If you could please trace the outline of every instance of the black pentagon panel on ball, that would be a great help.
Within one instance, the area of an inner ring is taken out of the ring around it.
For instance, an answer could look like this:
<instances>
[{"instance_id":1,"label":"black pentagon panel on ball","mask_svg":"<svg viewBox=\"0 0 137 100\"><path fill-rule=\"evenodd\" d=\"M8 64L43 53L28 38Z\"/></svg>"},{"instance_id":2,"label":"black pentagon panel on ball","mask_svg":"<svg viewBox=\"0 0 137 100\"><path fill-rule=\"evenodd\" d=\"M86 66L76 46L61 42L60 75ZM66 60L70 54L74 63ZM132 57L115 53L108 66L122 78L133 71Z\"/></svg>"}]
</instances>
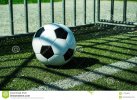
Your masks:
<instances>
[{"instance_id":1,"label":"black pentagon panel on ball","mask_svg":"<svg viewBox=\"0 0 137 100\"><path fill-rule=\"evenodd\" d=\"M68 32L62 28L59 28L55 30L56 37L62 39L66 39L68 34Z\"/></svg>"},{"instance_id":2,"label":"black pentagon panel on ball","mask_svg":"<svg viewBox=\"0 0 137 100\"><path fill-rule=\"evenodd\" d=\"M54 55L54 53L51 46L42 46L40 53L46 58L48 59Z\"/></svg>"},{"instance_id":3,"label":"black pentagon panel on ball","mask_svg":"<svg viewBox=\"0 0 137 100\"><path fill-rule=\"evenodd\" d=\"M41 34L45 31L44 27L42 27L36 32L35 37L40 37Z\"/></svg>"},{"instance_id":4,"label":"black pentagon panel on ball","mask_svg":"<svg viewBox=\"0 0 137 100\"><path fill-rule=\"evenodd\" d=\"M68 49L66 53L65 52L64 57L65 61L69 60L73 55L74 51L73 49Z\"/></svg>"}]
</instances>

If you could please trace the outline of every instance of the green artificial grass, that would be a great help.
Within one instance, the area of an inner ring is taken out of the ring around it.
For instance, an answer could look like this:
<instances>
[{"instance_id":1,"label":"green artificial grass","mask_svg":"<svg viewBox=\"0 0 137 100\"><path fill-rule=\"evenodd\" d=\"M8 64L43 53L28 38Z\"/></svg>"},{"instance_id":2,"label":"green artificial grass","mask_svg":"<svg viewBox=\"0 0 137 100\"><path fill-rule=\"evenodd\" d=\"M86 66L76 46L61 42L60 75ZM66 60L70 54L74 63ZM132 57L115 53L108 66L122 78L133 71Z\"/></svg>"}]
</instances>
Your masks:
<instances>
[{"instance_id":1,"label":"green artificial grass","mask_svg":"<svg viewBox=\"0 0 137 100\"><path fill-rule=\"evenodd\" d=\"M117 30L112 33L114 34L109 34L113 31L111 30L106 30L102 31L94 32L90 32L83 34L77 34L75 35L77 42L77 46L81 46L82 47L82 51L78 52L76 52L73 59L67 64L63 66L54 67L46 66L37 60L33 52L32 47L31 40L32 42L32 37L30 36L26 37L22 37L18 39L13 38L0 41L1 46L0 49L0 89L5 90L28 90L34 87L45 86L50 86L50 82L55 82L59 80L67 78L71 78L72 76L80 74L89 71L91 71L104 65L113 63L122 60L126 60L136 56L137 54L137 32L129 32L131 33L123 32L117 33L116 34ZM115 74L111 76L107 76L87 84L83 84L67 90L104 90L108 89L113 90L137 90L137 86L136 85L132 85L131 82L137 82L135 79L137 78L135 73L137 72L137 68L128 69L131 71L124 71L124 70ZM19 46L21 50L17 53L13 53L12 51L12 47L14 46ZM111 83L107 84L105 80L109 78L112 79L113 77L114 83ZM134 73L130 72L134 71ZM122 79L124 80L119 80Z\"/></svg>"},{"instance_id":2,"label":"green artificial grass","mask_svg":"<svg viewBox=\"0 0 137 100\"><path fill-rule=\"evenodd\" d=\"M24 2L24 0L13 0L13 4L23 4ZM0 0L0 4L8 4L8 0ZM28 3L37 3L38 0L27 0ZM50 2L50 0L41 0L41 2L46 3ZM54 2L59 2L63 0L61 0L54 0Z\"/></svg>"},{"instance_id":3,"label":"green artificial grass","mask_svg":"<svg viewBox=\"0 0 137 100\"><path fill-rule=\"evenodd\" d=\"M87 85L83 84L85 85L80 85L70 89L71 90L84 90L88 91L93 90L91 91L96 90L100 90L104 89L113 90L125 90L123 91L132 90L137 90L137 84L136 86L137 81L136 79L137 77L136 72L137 74L137 70L135 66L134 68L128 69L125 71L124 70L113 75L107 76L97 80L93 82L92 81L93 86L90 85ZM95 87L94 85L95 85L96 85Z\"/></svg>"}]
</instances>

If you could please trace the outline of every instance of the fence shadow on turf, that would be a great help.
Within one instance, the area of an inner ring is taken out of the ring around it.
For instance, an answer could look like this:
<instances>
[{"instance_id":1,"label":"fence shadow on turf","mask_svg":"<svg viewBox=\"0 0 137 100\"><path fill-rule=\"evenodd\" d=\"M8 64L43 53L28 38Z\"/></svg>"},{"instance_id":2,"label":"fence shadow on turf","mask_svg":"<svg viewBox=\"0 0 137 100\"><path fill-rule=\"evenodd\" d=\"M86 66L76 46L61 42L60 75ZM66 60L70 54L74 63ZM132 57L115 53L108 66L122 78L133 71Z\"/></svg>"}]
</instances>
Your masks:
<instances>
[{"instance_id":1,"label":"fence shadow on turf","mask_svg":"<svg viewBox=\"0 0 137 100\"><path fill-rule=\"evenodd\" d=\"M3 89L7 84L13 80L13 78L17 76L17 75L24 67L26 65L31 61L34 56L34 54L32 55L27 59L25 60L27 61L25 61L12 72L7 76L5 76L7 77L3 79L0 83L0 90L4 90Z\"/></svg>"},{"instance_id":2,"label":"fence shadow on turf","mask_svg":"<svg viewBox=\"0 0 137 100\"><path fill-rule=\"evenodd\" d=\"M0 78L4 78L3 79L0 83L0 90L5 90L10 89L5 87L9 84L9 83L13 81L14 78L18 78L26 80L29 80L36 83L40 85L44 85L55 89L58 90L62 90L62 89L56 86L52 86L54 85L44 83L43 81L32 77L27 77L23 76L19 77L18 75L25 67L29 67L27 66L30 61L34 58L34 54L32 54L29 58L24 61L21 65L15 67L17 68L8 75L6 76L0 76ZM6 68L11 68L12 66L8 67ZM13 88L10 88L11 91Z\"/></svg>"},{"instance_id":3,"label":"fence shadow on turf","mask_svg":"<svg viewBox=\"0 0 137 100\"><path fill-rule=\"evenodd\" d=\"M122 78L123 77L115 76L115 75L109 75L109 74L106 74L102 72L98 72L98 71L91 71L92 73L97 74L103 76L104 78L106 78L106 81L107 81L107 78L110 78L113 79L113 81L123 82L127 84L130 84L131 86L136 86L137 83L137 81L134 81L130 79ZM132 73L132 71L129 70L125 70L125 69L120 69L124 71L126 71L130 73ZM90 71L89 69L84 69L85 71ZM123 90L127 90L128 88L125 89ZM117 66L115 66L115 68L117 68ZM119 90L118 88L117 90ZM111 66L110 66L111 67ZM114 66L113 67L114 67ZM137 73L136 74L137 74ZM108 84L109 85L109 84ZM136 89L135 90L136 90Z\"/></svg>"},{"instance_id":4,"label":"fence shadow on turf","mask_svg":"<svg viewBox=\"0 0 137 100\"><path fill-rule=\"evenodd\" d=\"M78 45L83 47L81 48L89 48L93 49L100 50L107 52L113 53L120 54L128 56L132 56L133 57L137 56L136 54L134 54L130 53L117 50L116 51L116 47L118 49L122 49L129 50L135 52L133 51L137 51L137 49L135 48L134 48L137 44L137 38L135 41L136 36L132 36L130 33L128 37L127 35L126 38L111 37L110 40L108 39L103 38L99 39L104 41L105 42L101 42L95 41L97 42L90 41L89 43L82 45L84 44L80 44ZM95 53L91 53L84 51L86 52L82 52L87 54L89 55L100 56L111 59L118 60L124 60L120 58L111 57L103 55L99 54L101 55L93 54ZM113 50L108 49L110 48L102 47L104 48L98 46L103 46L112 47L115 49ZM123 46L126 45L130 45L130 47L128 46Z\"/></svg>"},{"instance_id":5,"label":"fence shadow on turf","mask_svg":"<svg viewBox=\"0 0 137 100\"><path fill-rule=\"evenodd\" d=\"M54 90L65 90L57 86L55 86L51 84L44 82L42 81L44 80L40 80L33 77L23 76L18 76L18 74L22 69L23 71L23 68L29 67L33 67L31 68L42 70L50 73L55 74L59 76L61 76L75 80L83 83L84 84L89 85L87 86L92 86L99 89L106 90L112 90L112 88L107 87L97 84L83 80L76 78L71 75L66 74L61 72L56 71L51 68L46 68L46 67L44 68L40 67L42 68L35 66L37 67L31 66L27 66L29 62L33 59L34 55L34 54L32 55L21 64L22 65L17 66L17 68L7 76L0 76L0 78L4 78L0 84L1 88L0 86L0 90L7 90L7 88L5 88L7 84L8 84L15 78L17 78L31 81L40 85L48 87L53 89ZM85 66L84 68L88 67L99 62L97 59L89 58L75 58L78 59L80 61L84 59L86 61L83 64L83 66ZM72 62L70 62L72 65L73 60ZM11 66L7 68L13 67ZM12 90L12 89L13 88L9 89ZM79 62L74 62L77 63ZM83 70L83 67L82 68Z\"/></svg>"},{"instance_id":6,"label":"fence shadow on turf","mask_svg":"<svg viewBox=\"0 0 137 100\"><path fill-rule=\"evenodd\" d=\"M89 28L90 29L86 28L80 28L84 30L76 30L76 33L78 34L75 34L76 40L79 41L87 40L93 38L97 38L95 39L108 36L112 36L125 33L129 32L133 32L133 31L137 30L136 28L125 27L121 26L117 26L105 25L98 24L94 26Z\"/></svg>"},{"instance_id":7,"label":"fence shadow on turf","mask_svg":"<svg viewBox=\"0 0 137 100\"><path fill-rule=\"evenodd\" d=\"M65 69L63 70L67 69L65 70L74 69L82 69L93 66L94 65L99 63L99 60L94 58L78 57L74 57L71 61L66 64L61 66L62 67L56 66L47 66L48 68L59 69Z\"/></svg>"},{"instance_id":8,"label":"fence shadow on turf","mask_svg":"<svg viewBox=\"0 0 137 100\"><path fill-rule=\"evenodd\" d=\"M121 58L120 56L118 57L113 56L112 58L111 53L120 54L120 55L129 56L130 58L133 57L137 56L135 52L137 51L137 48L135 48L137 42L136 35L132 36L132 34L129 34L125 36L127 37L124 37L125 34L124 33L122 38L120 37L111 37L111 39L110 40L105 38L100 38L105 42L94 42L92 41L86 44L87 45L82 45L80 44L78 45L84 47L82 48L87 48L96 49L96 51L100 50L105 52L109 52L111 54L109 55L105 55L101 53L95 53L84 50L84 51L80 53L82 53L92 56L104 59L120 61L122 60L126 62L131 63L135 65L137 65L137 63L129 62L131 61L126 61L126 58ZM118 80L119 82L123 82L132 86L136 86L137 82L137 81L135 81L131 79L126 79L126 75L125 78L123 78L119 76L111 75L103 73L98 72L96 71L92 71L86 68L82 70L94 72L96 74L98 74L104 76L105 78L109 78L110 77L114 79L114 80ZM112 66L110 65L109 67L115 68L128 73L131 74L137 75L137 71L135 70L120 68L117 66ZM106 65L108 64L101 61L98 63L103 66ZM128 50L128 52L124 52L116 49L120 49L119 48L121 49ZM114 47L113 50L109 49L109 47ZM103 48L101 46L108 46ZM117 44L113 44L114 42ZM125 89L127 90L126 86ZM110 87L113 88L113 87L114 86ZM91 42L91 46L90 44ZM128 90L130 90L129 88ZM111 43L112 42L112 45ZM119 45L120 44L122 45ZM129 52L130 51L132 52Z\"/></svg>"},{"instance_id":9,"label":"fence shadow on turf","mask_svg":"<svg viewBox=\"0 0 137 100\"><path fill-rule=\"evenodd\" d=\"M33 77L23 76L18 76L18 74L22 69L27 67L30 68L28 67L32 68L45 71L50 73L55 74L59 76L61 76L75 80L83 83L84 84L89 85L87 86L92 86L96 88L98 88L104 90L112 90L112 88L107 87L100 85L94 83L79 79L79 78L74 77L71 75L69 75L65 73L59 72L55 70L51 69L53 68L48 68L44 67L46 68L31 66L27 66L28 63L33 59L34 55L31 55L30 57L19 66L10 74L7 76L0 76L0 78L4 78L5 79L1 82L0 83L0 90L6 90L10 88L5 88L8 83L9 85L9 81L10 82L15 78L17 78L31 81L38 84L43 86L48 87L54 90L66 90L64 89L63 89L57 86L55 86L51 84L44 82L42 81L44 80L40 80ZM90 60L85 58L85 60L89 60L89 62L91 59L92 61L92 63L91 61L90 63L86 61L88 64L88 65L85 63L83 63L85 67L86 66L87 67L92 65L98 62L98 60L97 59L93 59L91 58ZM79 60L84 60L80 58ZM13 67L11 66L7 68ZM9 89L12 90L12 88ZM93 61L95 61L94 63ZM15 90L17 90L16 88Z\"/></svg>"},{"instance_id":10,"label":"fence shadow on turf","mask_svg":"<svg viewBox=\"0 0 137 100\"><path fill-rule=\"evenodd\" d=\"M31 67L45 71L50 73L53 74L60 76L62 76L66 78L67 78L77 81L77 82L81 82L86 85L89 86L95 87L95 88L103 90L116 90L112 88L111 88L98 84L97 84L93 82L86 81L75 77L72 75L66 74L65 72L61 72L54 70L51 68L45 68L47 67L43 68L31 66L28 67ZM54 90L58 90L56 88L48 87L51 88ZM62 90L64 90L63 88L62 86ZM66 90L68 90L68 89L64 89Z\"/></svg>"},{"instance_id":11,"label":"fence shadow on turf","mask_svg":"<svg viewBox=\"0 0 137 100\"><path fill-rule=\"evenodd\" d=\"M57 71L51 69L53 68L45 68L47 67L43 68L37 67L32 66L34 69L45 70L43 71L49 72L53 74L60 75L58 76L63 76L67 78L68 78L81 82L86 85L89 86L95 87L96 89L107 90L115 90L115 89L108 87L98 84L92 82L88 82L83 80L81 80L77 78L74 78L73 76ZM1 88L7 85L9 82L10 81L14 78L20 78L25 80L29 80L33 82L38 83L40 85L46 86L52 88L54 90L65 90L58 87L47 83L43 83L43 81L41 80L36 79L32 77L23 77L25 76L17 77L16 74L21 70L22 70L21 66L18 66L20 67L15 70L17 71L15 71L11 74L10 75L5 77L6 79L0 84ZM96 59L92 59L92 58L89 60L90 59L85 59L86 62L82 63L87 67L82 68L84 67L81 68L84 69L94 64L101 63ZM121 78L117 77L110 76L103 74L103 76L109 77L113 77L115 79L116 79L123 82L128 82L126 83L131 84L133 85L137 83L135 82ZM31 66L27 66L27 62L28 63L33 57L34 56L30 57L30 60L27 60L27 61L23 63L24 67L26 66L27 67L31 67ZM102 75L102 73L97 73L96 71L96 74ZM87 61L87 60L92 61L90 62ZM78 60L82 60L81 58ZM85 71L89 71L91 70L87 70ZM96 63L93 62L94 60ZM88 63L88 65L85 64Z\"/></svg>"}]
</instances>

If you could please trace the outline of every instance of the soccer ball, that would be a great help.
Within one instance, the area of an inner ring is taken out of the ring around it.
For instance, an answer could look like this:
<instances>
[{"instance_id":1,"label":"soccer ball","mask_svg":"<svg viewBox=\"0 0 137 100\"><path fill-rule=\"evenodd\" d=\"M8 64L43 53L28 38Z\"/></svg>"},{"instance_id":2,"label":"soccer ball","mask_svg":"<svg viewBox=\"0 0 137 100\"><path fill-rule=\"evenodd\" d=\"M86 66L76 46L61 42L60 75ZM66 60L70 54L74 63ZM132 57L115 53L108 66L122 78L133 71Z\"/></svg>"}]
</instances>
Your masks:
<instances>
[{"instance_id":1,"label":"soccer ball","mask_svg":"<svg viewBox=\"0 0 137 100\"><path fill-rule=\"evenodd\" d=\"M62 24L58 24L55 23L46 25L45 26L40 28L35 34L32 41L32 46L35 53L36 57L38 60L46 65L51 65L56 66L63 65L70 61L74 54L76 46L76 43L75 38L72 31L69 28Z\"/></svg>"}]
</instances>

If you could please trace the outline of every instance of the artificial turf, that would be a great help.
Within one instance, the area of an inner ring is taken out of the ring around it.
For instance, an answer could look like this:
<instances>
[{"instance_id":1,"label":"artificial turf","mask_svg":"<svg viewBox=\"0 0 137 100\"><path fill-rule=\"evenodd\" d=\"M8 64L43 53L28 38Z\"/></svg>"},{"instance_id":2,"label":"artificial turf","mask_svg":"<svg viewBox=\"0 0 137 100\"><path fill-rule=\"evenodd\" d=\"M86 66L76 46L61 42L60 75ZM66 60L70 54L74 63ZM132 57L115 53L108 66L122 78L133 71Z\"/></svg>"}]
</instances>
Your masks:
<instances>
[{"instance_id":1,"label":"artificial turf","mask_svg":"<svg viewBox=\"0 0 137 100\"><path fill-rule=\"evenodd\" d=\"M57 81L61 79L70 78L75 75L76 75L89 71L91 71L104 65L113 63L122 60L126 60L130 58L135 57L137 54L137 33L136 31L130 32L128 32L128 30L115 29L114 27L111 27L107 29L103 28L101 30L89 31L85 27L85 30L81 34L78 28L78 30L72 30L76 33L75 35L77 42L77 46L81 48L80 51L76 51L76 52L73 59L67 64L63 66L53 67L48 66L48 67L41 63L37 60L34 53L33 52L31 43L32 39L32 36L14 38L1 39L0 44L1 45L0 50L0 89L5 90L29 90L34 87L43 86L49 86L50 88L50 83L53 82ZM111 76L107 76L87 84L83 84L67 90L122 90L137 90L137 86L131 83L136 83L137 81L135 80L137 77L136 72L137 74L137 69L135 68L131 68L133 69L128 69L131 71L124 71L124 70L115 74ZM15 46L19 46L21 50L17 53L12 52L12 47ZM94 29L98 29L101 27L96 26L92 28ZM112 79L114 82L111 83Z\"/></svg>"},{"instance_id":2,"label":"artificial turf","mask_svg":"<svg viewBox=\"0 0 137 100\"><path fill-rule=\"evenodd\" d=\"M93 90L105 90L103 89L108 90L125 90L123 91L132 90L137 90L137 79L136 81L137 75L136 76L137 72L137 68L135 67L130 69L124 70L122 71L112 75L109 75L97 80L92 83L93 85L94 86L86 84L77 86L73 88L68 89L71 90L84 90L88 91Z\"/></svg>"}]
</instances>

